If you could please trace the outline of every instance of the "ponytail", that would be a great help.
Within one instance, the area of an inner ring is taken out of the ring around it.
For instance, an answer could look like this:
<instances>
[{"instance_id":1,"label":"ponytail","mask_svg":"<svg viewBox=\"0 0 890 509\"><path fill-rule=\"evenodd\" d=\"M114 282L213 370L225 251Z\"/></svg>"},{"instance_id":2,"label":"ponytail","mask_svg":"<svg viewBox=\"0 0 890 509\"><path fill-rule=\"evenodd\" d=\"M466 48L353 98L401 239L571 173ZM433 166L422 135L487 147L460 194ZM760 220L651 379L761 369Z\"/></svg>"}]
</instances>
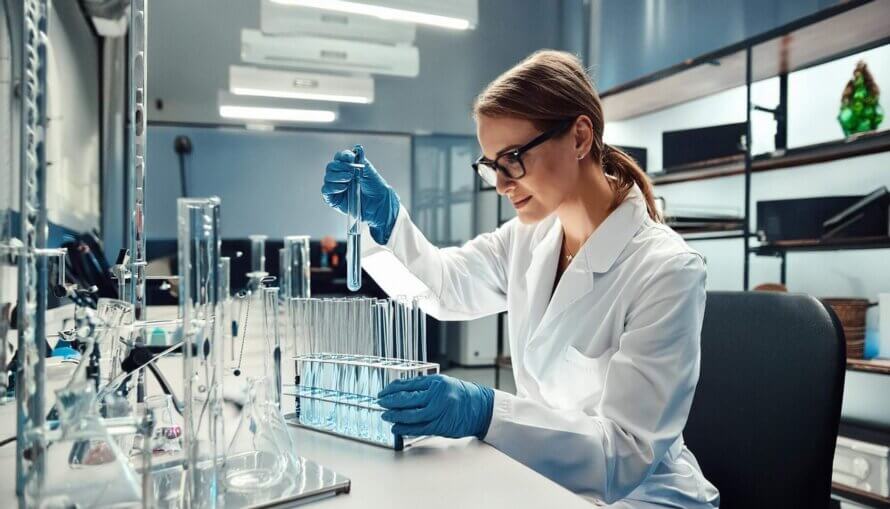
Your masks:
<instances>
[{"instance_id":1,"label":"ponytail","mask_svg":"<svg viewBox=\"0 0 890 509\"><path fill-rule=\"evenodd\" d=\"M615 196L613 204L613 208L621 204L635 184L639 187L645 200L648 214L652 220L659 223L663 220L656 207L652 185L647 175L632 157L621 150L605 143L603 147L602 167L605 174L614 178Z\"/></svg>"}]
</instances>

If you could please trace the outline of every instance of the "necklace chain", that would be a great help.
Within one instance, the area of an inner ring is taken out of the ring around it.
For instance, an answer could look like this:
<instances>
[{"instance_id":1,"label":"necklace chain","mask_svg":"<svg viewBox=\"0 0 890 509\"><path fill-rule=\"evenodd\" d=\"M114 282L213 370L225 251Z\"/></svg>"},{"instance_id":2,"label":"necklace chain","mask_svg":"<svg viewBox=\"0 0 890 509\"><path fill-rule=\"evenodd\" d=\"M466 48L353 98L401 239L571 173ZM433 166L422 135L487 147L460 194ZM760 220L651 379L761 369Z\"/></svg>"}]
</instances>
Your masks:
<instances>
[{"instance_id":1,"label":"necklace chain","mask_svg":"<svg viewBox=\"0 0 890 509\"><path fill-rule=\"evenodd\" d=\"M577 253L570 253L564 237L563 245L564 243L564 248L566 252L565 256L567 261L571 262Z\"/></svg>"}]
</instances>

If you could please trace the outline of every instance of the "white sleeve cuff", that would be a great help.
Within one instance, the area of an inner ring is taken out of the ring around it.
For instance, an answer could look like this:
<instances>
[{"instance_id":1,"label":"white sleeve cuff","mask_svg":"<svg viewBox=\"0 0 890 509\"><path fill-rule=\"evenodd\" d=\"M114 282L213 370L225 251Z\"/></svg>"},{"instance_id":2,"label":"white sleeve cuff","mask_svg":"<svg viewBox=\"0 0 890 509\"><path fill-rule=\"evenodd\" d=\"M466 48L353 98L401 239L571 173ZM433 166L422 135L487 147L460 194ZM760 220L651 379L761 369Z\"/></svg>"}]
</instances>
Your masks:
<instances>
[{"instance_id":1,"label":"white sleeve cuff","mask_svg":"<svg viewBox=\"0 0 890 509\"><path fill-rule=\"evenodd\" d=\"M497 441L499 434L500 436L502 426L512 412L512 404L516 396L494 388L494 398L492 415L490 424L484 440L487 442Z\"/></svg>"}]
</instances>

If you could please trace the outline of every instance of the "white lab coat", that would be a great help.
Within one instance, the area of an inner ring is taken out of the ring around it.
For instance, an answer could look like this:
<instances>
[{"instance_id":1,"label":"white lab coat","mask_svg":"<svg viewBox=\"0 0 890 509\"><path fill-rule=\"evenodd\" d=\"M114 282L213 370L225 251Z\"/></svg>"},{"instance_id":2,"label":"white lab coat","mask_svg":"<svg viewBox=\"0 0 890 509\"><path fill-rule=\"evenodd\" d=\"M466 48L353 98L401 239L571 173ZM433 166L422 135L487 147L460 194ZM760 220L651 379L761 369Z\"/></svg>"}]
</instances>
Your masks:
<instances>
[{"instance_id":1,"label":"white lab coat","mask_svg":"<svg viewBox=\"0 0 890 509\"><path fill-rule=\"evenodd\" d=\"M365 269L389 295L430 295L424 310L440 320L468 320L508 310L509 338L517 395L495 390L493 417L484 441L563 486L599 504L615 503L615 507L659 507L710 508L719 506L719 493L704 477L692 453L685 447L682 436L699 374L700 333L705 303L705 270L703 258L670 229L649 219L640 189L633 188L625 201L598 227L572 261L551 296L562 238L562 226L555 216L533 225L523 225L514 219L492 233L480 235L459 248L437 248L427 241L402 208L387 246L379 246L366 234L362 258Z\"/></svg>"}]
</instances>

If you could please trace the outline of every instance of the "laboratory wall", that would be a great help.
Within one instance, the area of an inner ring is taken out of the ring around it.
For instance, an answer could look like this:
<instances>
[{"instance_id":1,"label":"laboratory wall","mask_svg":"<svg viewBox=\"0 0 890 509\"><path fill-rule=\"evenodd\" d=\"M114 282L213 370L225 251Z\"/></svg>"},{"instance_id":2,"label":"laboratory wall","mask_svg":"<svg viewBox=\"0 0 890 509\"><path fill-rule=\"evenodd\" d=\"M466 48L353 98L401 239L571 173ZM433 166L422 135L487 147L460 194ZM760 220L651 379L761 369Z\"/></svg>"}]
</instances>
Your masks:
<instances>
[{"instance_id":1,"label":"laboratory wall","mask_svg":"<svg viewBox=\"0 0 890 509\"><path fill-rule=\"evenodd\" d=\"M473 99L489 81L534 50L560 47L560 10L563 0L484 0L479 2L479 29L459 32L420 27L417 31L416 42L420 56L420 74L415 78L375 76L375 102L370 105L340 105L340 120L323 129L410 133L475 134L470 112ZM149 30L149 120L216 124L225 121L218 116L217 92L228 88L228 66L240 61L240 29L246 27L259 27L259 0L191 0L187 2L152 2ZM159 108L156 100L162 100L163 108Z\"/></svg>"},{"instance_id":2,"label":"laboratory wall","mask_svg":"<svg viewBox=\"0 0 890 509\"><path fill-rule=\"evenodd\" d=\"M605 90L681 62L759 34L836 4L838 0L591 0L590 57L594 77L600 90Z\"/></svg>"},{"instance_id":3,"label":"laboratory wall","mask_svg":"<svg viewBox=\"0 0 890 509\"><path fill-rule=\"evenodd\" d=\"M411 206L411 144L409 136L403 135L309 131L254 131L241 128L210 128L153 125L148 130L148 158L146 230L148 240L176 239L176 200L181 194L178 156L173 150L175 138L180 135L189 136L194 150L186 161L186 177L189 196L219 196L222 201L222 233L224 238L245 238L251 234L265 234L277 239L286 235L307 234L316 239L329 234L340 240L345 239L345 217L324 204L320 192L325 167L336 152L360 143L365 147L368 159L384 173L386 179L397 191L405 208Z\"/></svg>"},{"instance_id":4,"label":"laboratory wall","mask_svg":"<svg viewBox=\"0 0 890 509\"><path fill-rule=\"evenodd\" d=\"M841 139L843 134L836 119L841 93L857 62L865 59L877 83L890 83L890 47L884 46L788 75L788 148ZM765 200L836 195L864 195L881 186L890 187L890 153L882 153L769 172L759 172L752 175L751 202L751 229L757 225L756 202ZM790 253L787 259L787 285L790 291L807 293L819 297L861 297L876 301L878 293L890 291L889 251L885 249ZM661 135L663 131L745 121L745 89L741 87L709 97L629 120L606 124L605 140L609 143L634 145L648 148L649 171L661 169ZM665 198L667 209L703 207L742 215L744 210L744 176L740 176L656 186L656 194ZM890 392L884 377L848 372L843 415L890 424ZM707 258L709 290L741 290L743 279L743 243L741 239L690 241L690 245ZM775 130L771 115L755 112L752 121L752 148L755 154L774 151L773 137ZM751 256L751 286L780 280L780 266L778 258ZM778 80L772 79L754 84L751 102L772 108L778 102ZM867 319L869 329L877 329L877 307L870 309ZM882 130L889 128L885 120Z\"/></svg>"}]
</instances>

